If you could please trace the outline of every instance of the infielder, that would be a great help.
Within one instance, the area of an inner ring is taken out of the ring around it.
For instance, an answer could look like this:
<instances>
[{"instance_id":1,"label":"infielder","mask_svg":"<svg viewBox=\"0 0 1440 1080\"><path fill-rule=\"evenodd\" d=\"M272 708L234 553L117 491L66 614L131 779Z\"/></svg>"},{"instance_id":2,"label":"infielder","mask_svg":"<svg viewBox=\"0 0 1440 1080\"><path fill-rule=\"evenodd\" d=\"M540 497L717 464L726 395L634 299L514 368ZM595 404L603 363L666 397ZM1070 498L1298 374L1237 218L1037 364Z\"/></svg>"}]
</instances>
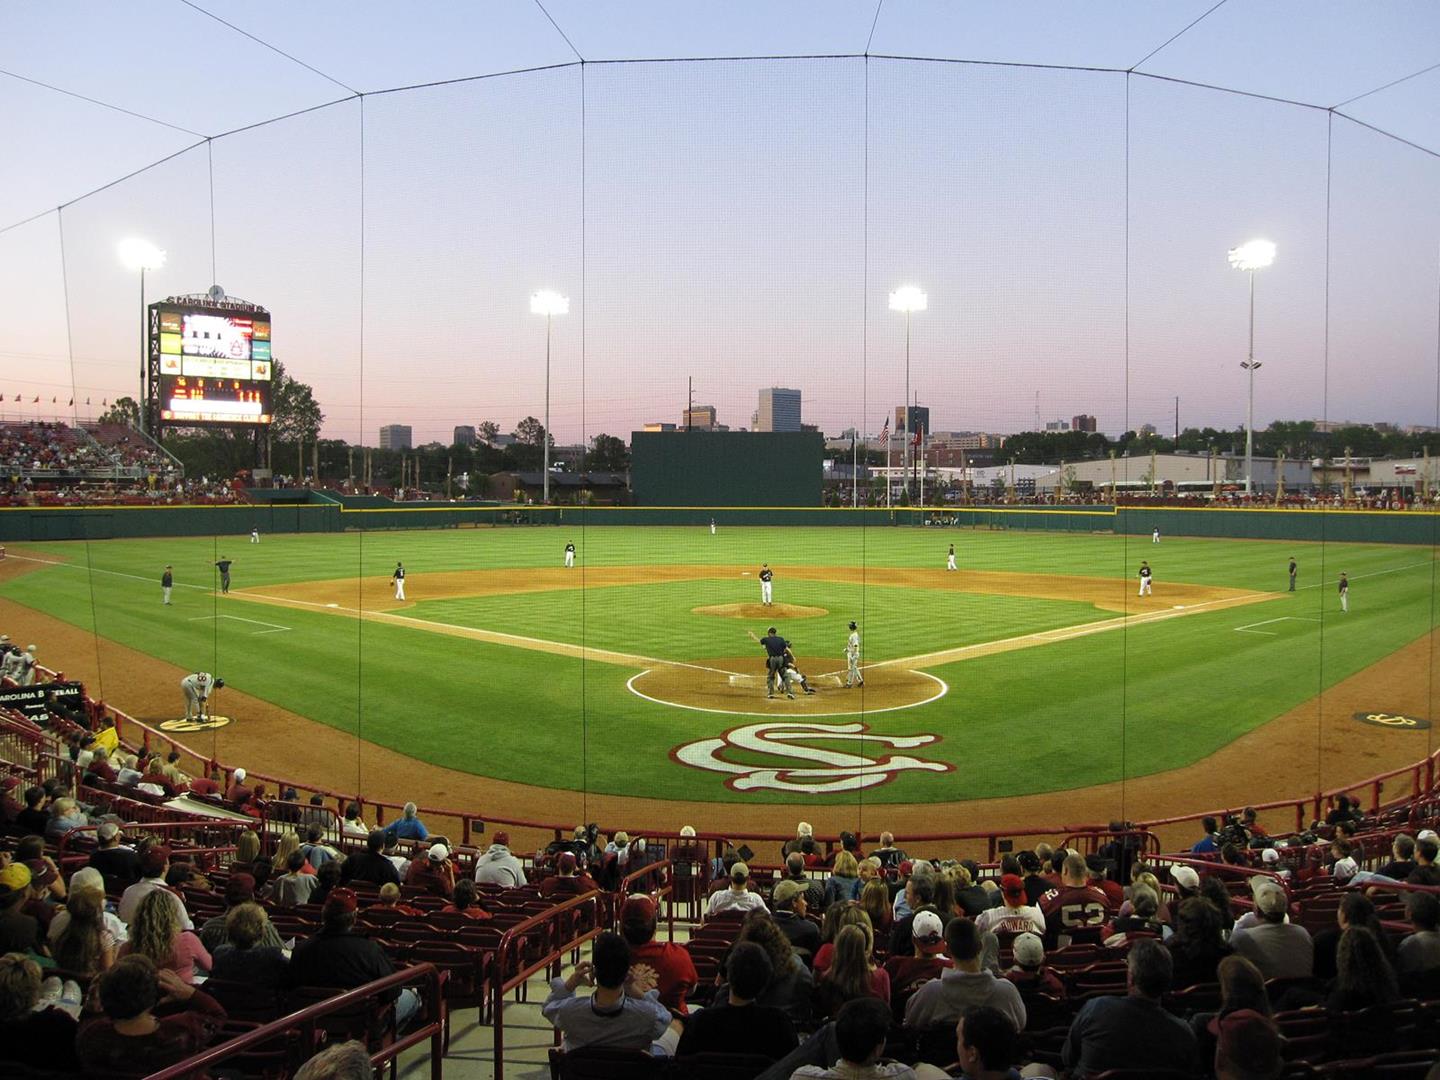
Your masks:
<instances>
[{"instance_id":1,"label":"infielder","mask_svg":"<svg viewBox=\"0 0 1440 1080\"><path fill-rule=\"evenodd\" d=\"M196 672L185 677L179 682L186 701L185 720L206 719L206 704L212 690L223 686L223 680L215 680L208 672Z\"/></svg>"},{"instance_id":2,"label":"infielder","mask_svg":"<svg viewBox=\"0 0 1440 1080\"><path fill-rule=\"evenodd\" d=\"M756 639L766 652L766 676L767 698L773 698L777 688L785 691L788 697L794 699L794 694L786 689L783 674L786 655L789 649L789 642L777 634L776 627L768 628L766 637Z\"/></svg>"},{"instance_id":3,"label":"infielder","mask_svg":"<svg viewBox=\"0 0 1440 1080\"><path fill-rule=\"evenodd\" d=\"M404 586L405 578L405 571L401 562L397 561L397 565L392 575L391 581L394 585L395 593L394 598L397 600L405 600Z\"/></svg>"},{"instance_id":4,"label":"infielder","mask_svg":"<svg viewBox=\"0 0 1440 1080\"><path fill-rule=\"evenodd\" d=\"M1297 563L1293 555L1289 560L1288 568L1289 584L1289 591L1293 592L1296 591L1297 571Z\"/></svg>"},{"instance_id":5,"label":"infielder","mask_svg":"<svg viewBox=\"0 0 1440 1080\"><path fill-rule=\"evenodd\" d=\"M860 673L860 628L851 621L850 628L850 635L845 640L845 664L848 668L845 672L845 691L853 687L863 687L865 683L864 677Z\"/></svg>"},{"instance_id":6,"label":"infielder","mask_svg":"<svg viewBox=\"0 0 1440 1080\"><path fill-rule=\"evenodd\" d=\"M1151 595L1152 577L1152 571L1147 562L1142 560L1139 572L1139 596L1144 596Z\"/></svg>"},{"instance_id":7,"label":"infielder","mask_svg":"<svg viewBox=\"0 0 1440 1080\"><path fill-rule=\"evenodd\" d=\"M712 536L716 535L716 523L713 517L710 520L709 525L710 533Z\"/></svg>"},{"instance_id":8,"label":"infielder","mask_svg":"<svg viewBox=\"0 0 1440 1080\"><path fill-rule=\"evenodd\" d=\"M222 594L228 594L231 583L230 569L233 561L222 555L220 560L214 564L220 573L221 587Z\"/></svg>"},{"instance_id":9,"label":"infielder","mask_svg":"<svg viewBox=\"0 0 1440 1080\"><path fill-rule=\"evenodd\" d=\"M947 558L947 563L946 567L947 571L954 571L957 569L956 562L956 556L953 542L949 547Z\"/></svg>"},{"instance_id":10,"label":"infielder","mask_svg":"<svg viewBox=\"0 0 1440 1080\"><path fill-rule=\"evenodd\" d=\"M567 568L573 568L575 559L575 545L571 542L567 542L564 551L564 566Z\"/></svg>"},{"instance_id":11,"label":"infielder","mask_svg":"<svg viewBox=\"0 0 1440 1080\"><path fill-rule=\"evenodd\" d=\"M849 624L849 634L845 650L845 654L847 661L847 671L846 688L865 685L859 668L861 643L857 623L853 620Z\"/></svg>"},{"instance_id":12,"label":"infielder","mask_svg":"<svg viewBox=\"0 0 1440 1080\"><path fill-rule=\"evenodd\" d=\"M171 565L167 564L164 569L161 580L162 590L162 599L164 605L170 605L173 586L173 574Z\"/></svg>"},{"instance_id":13,"label":"infielder","mask_svg":"<svg viewBox=\"0 0 1440 1080\"><path fill-rule=\"evenodd\" d=\"M1338 584L1338 590L1341 608L1342 612L1348 613L1348 578L1346 572L1341 572Z\"/></svg>"},{"instance_id":14,"label":"infielder","mask_svg":"<svg viewBox=\"0 0 1440 1080\"><path fill-rule=\"evenodd\" d=\"M252 528L250 536L250 543L257 544L260 542L260 538L258 530L258 525Z\"/></svg>"},{"instance_id":15,"label":"infielder","mask_svg":"<svg viewBox=\"0 0 1440 1080\"><path fill-rule=\"evenodd\" d=\"M762 605L771 607L773 595L773 573L767 564L762 564L762 570L758 573L761 587Z\"/></svg>"},{"instance_id":16,"label":"infielder","mask_svg":"<svg viewBox=\"0 0 1440 1080\"><path fill-rule=\"evenodd\" d=\"M1153 530L1152 535L1152 543L1156 544L1160 543L1160 531L1157 525Z\"/></svg>"}]
</instances>

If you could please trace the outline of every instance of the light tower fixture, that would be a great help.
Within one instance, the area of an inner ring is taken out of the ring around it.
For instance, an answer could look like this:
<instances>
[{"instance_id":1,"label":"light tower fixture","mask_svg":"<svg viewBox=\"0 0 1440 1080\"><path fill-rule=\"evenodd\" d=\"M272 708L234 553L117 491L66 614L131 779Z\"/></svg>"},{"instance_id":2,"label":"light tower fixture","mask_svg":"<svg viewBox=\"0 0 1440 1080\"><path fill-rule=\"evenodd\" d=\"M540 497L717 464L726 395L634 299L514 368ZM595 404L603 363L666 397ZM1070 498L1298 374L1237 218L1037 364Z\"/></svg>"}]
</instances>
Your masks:
<instances>
[{"instance_id":1,"label":"light tower fixture","mask_svg":"<svg viewBox=\"0 0 1440 1080\"><path fill-rule=\"evenodd\" d=\"M550 416L550 373L552 321L554 316L569 314L569 298L550 290L538 290L530 296L530 313L544 316L546 320L545 395L544 418L544 427L542 439L542 503L548 506L550 481L549 470Z\"/></svg>"},{"instance_id":2,"label":"light tower fixture","mask_svg":"<svg viewBox=\"0 0 1440 1080\"><path fill-rule=\"evenodd\" d=\"M1253 429L1254 381L1255 373L1263 364L1254 359L1255 271L1271 266L1275 260L1277 248L1273 242L1263 239L1254 239L1228 251L1228 260L1231 267L1249 273L1249 341L1246 360L1240 366L1248 373L1248 396L1246 430L1245 492L1247 498L1251 496L1253 488Z\"/></svg>"},{"instance_id":3,"label":"light tower fixture","mask_svg":"<svg viewBox=\"0 0 1440 1080\"><path fill-rule=\"evenodd\" d=\"M928 295L916 286L906 285L893 290L889 295L889 309L904 313L906 330L905 351L905 397L902 412L904 431L902 447L902 459L907 498L913 497L911 490L911 440L910 362L911 316L913 312L928 310ZM889 490L889 457L887 449L887 495Z\"/></svg>"},{"instance_id":4,"label":"light tower fixture","mask_svg":"<svg viewBox=\"0 0 1440 1080\"><path fill-rule=\"evenodd\" d=\"M139 406L139 430L145 433L147 401L146 384L147 353L146 342L147 327L145 274L147 270L155 270L165 266L166 252L148 241L138 237L131 237L121 241L117 246L117 252L121 262L128 270L140 272L140 307L141 319L140 352L140 391L137 399Z\"/></svg>"}]
</instances>

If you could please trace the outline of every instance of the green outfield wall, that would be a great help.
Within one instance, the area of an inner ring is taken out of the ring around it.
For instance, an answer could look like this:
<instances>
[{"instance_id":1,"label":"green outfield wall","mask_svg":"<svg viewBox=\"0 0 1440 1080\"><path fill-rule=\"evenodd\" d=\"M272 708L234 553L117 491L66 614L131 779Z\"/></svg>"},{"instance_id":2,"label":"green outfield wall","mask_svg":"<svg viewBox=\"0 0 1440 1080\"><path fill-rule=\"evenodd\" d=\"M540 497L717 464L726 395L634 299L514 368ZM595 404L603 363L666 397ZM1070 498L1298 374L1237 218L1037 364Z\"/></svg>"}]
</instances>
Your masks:
<instances>
[{"instance_id":1,"label":"green outfield wall","mask_svg":"<svg viewBox=\"0 0 1440 1080\"><path fill-rule=\"evenodd\" d=\"M1158 527L1165 536L1440 545L1440 515L1435 512L1203 508L1081 507L850 508L749 506L745 507L595 507L436 503L345 506L320 494L288 492L289 500L230 506L121 506L0 508L0 542L95 540L157 536L241 536L258 527L263 534L490 527L668 526L706 528L713 518L718 527L882 526L1146 535Z\"/></svg>"}]
</instances>

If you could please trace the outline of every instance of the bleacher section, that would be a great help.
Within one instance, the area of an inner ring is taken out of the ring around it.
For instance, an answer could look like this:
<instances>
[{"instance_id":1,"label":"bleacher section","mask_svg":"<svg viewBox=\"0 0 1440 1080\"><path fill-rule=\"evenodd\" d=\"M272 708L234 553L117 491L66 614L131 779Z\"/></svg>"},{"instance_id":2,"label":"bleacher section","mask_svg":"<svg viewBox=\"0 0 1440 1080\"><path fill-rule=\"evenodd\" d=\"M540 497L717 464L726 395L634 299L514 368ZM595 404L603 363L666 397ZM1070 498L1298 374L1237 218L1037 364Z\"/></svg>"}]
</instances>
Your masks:
<instances>
[{"instance_id":1,"label":"bleacher section","mask_svg":"<svg viewBox=\"0 0 1440 1080\"><path fill-rule=\"evenodd\" d=\"M455 911L443 889L409 882L387 903L375 885L355 880L355 929L383 950L396 974L350 991L304 987L274 991L212 978L202 987L229 1015L216 1044L200 1056L157 1075L176 1078L202 1068L229 1076L285 1077L326 1043L359 1037L377 1062L412 1072L473 1069L479 1053L481 1076L542 1067L532 1042L516 1056L506 1032L545 1030L535 1011L550 978L568 971L600 933L617 928L627 894L652 895L662 916L658 936L682 941L701 979L690 1000L703 1005L713 996L731 947L747 925L737 916L701 917L708 895L729 885L723 873L740 858L720 837L659 837L636 863L623 869L557 824L553 843L519 854L528 882L519 887L477 884L478 911ZM367 837L340 817L353 796L329 796L313 806L298 799L142 790L82 768L72 752L106 727L110 712L91 700L84 714L53 714L38 725L17 714L0 713L0 775L7 783L0 848L13 851L27 831L16 821L25 789L47 783L60 794L73 793L90 809L90 822L46 839L44 850L67 878L87 863L97 844L97 821L122 821L125 841L141 849L164 844L182 870L175 885L196 927L227 911L227 884L240 871L257 880L256 898L282 939L302 942L320 932L326 908L318 902L290 906L264 888L284 871L270 860L313 828L343 858L366 851ZM1284 1077L1424 1076L1440 1054L1440 967L1402 977L1399 998L1356 1010L1324 1008L1328 982L1322 977L1274 979L1265 985L1276 1026L1283 1037ZM1159 880L1164 902L1175 908L1184 867L1218 883L1217 911L1229 899L1224 924L1251 911L1254 878L1269 878L1288 894L1289 920L1316 935L1335 926L1343 899L1358 890L1327 872L1337 826L1312 822L1302 833L1276 828L1277 858L1265 862L1262 847L1243 848L1228 864L1217 854L1163 853L1153 831L1055 831L1053 842L1095 855L1121 839ZM1044 991L1022 985L1028 1019L1022 1038L1024 1061L1058 1068L1071 1023L1087 1001L1126 993L1128 951L1158 933L1137 930L1108 945L1099 926L1077 926L1044 956L1057 981ZM764 1064L744 1054L667 1061L634 1051L555 1050L548 1057L552 1077L697 1076L747 1080ZM1353 856L1362 869L1375 870L1391 858L1392 843L1440 823L1433 761L1423 787L1385 806L1372 806L1355 824ZM910 987L892 989L891 1056L947 1067L956 1057L954 1024L918 1031L902 1026ZM1411 932L1404 895L1440 889L1420 884L1383 884L1371 897L1387 952ZM1218 981L1188 978L1173 984L1163 1006L1181 1019L1216 1011L1223 997ZM560 855L577 847L590 855L599 887L576 896L546 895ZM483 853L468 819L445 844L455 880L471 878ZM753 857L748 886L767 901L784 871L777 858ZM401 986L416 988L422 1001L418 1021L399 1031L392 999ZM430 856L433 833L426 841L398 840L389 855L423 864ZM1011 968L1015 935L1005 933L992 943L999 972ZM903 861L876 872L892 895L904 887ZM812 854L805 877L822 883L831 876L828 858ZM875 933L874 964L889 960L890 937ZM982 880L996 880L1004 867L993 858L977 867ZM106 895L115 903L129 882L107 876ZM256 782L224 768L218 787ZM148 748L125 740L123 725L116 757ZM240 859L247 835L258 841L259 858ZM824 1024L824 1015L802 1023L802 1034ZM198 774L212 762L181 758ZM290 781L275 777L275 797ZM17 1069L7 1075L57 1075ZM821 926L820 911L805 916Z\"/></svg>"}]
</instances>

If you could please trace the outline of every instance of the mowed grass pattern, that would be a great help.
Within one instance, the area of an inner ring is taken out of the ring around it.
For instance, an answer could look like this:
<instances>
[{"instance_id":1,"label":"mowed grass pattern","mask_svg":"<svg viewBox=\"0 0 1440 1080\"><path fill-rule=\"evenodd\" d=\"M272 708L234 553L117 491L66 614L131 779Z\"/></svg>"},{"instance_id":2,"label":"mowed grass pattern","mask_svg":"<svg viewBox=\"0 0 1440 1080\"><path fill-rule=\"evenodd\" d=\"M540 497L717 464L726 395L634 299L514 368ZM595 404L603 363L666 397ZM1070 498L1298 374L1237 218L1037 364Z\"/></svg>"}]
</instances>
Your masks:
<instances>
[{"instance_id":1,"label":"mowed grass pattern","mask_svg":"<svg viewBox=\"0 0 1440 1080\"><path fill-rule=\"evenodd\" d=\"M714 538L702 528L489 529L267 537L257 546L240 537L11 545L11 554L65 561L0 586L3 596L188 669L207 668L248 693L423 761L507 779L598 792L723 800L754 798L727 790L720 777L672 763L670 748L748 722L747 718L681 710L641 700L624 687L636 669L500 646L318 610L307 611L212 595L215 559L230 556L237 590L293 581L386 578L399 558L410 572L407 616L673 659L745 655L754 650L740 621L691 614L698 604L757 601L755 577L584 589L585 566L683 564L775 567L777 601L826 607L830 615L783 624L803 655L839 656L850 616L863 624L868 660L897 657L1114 617L1083 604L788 579L786 566L930 567L943 574L945 547L954 541L962 568L1133 579L1141 558L1155 566L1157 596L1172 581L1277 592L1274 599L931 668L952 687L946 698L921 708L861 716L878 733L945 737L921 753L959 766L948 774L910 773L865 795L866 801L915 801L1034 793L1137 776L1190 763L1428 632L1435 623L1431 549L1408 547L1143 538L1095 534L872 528L722 528ZM549 593L443 600L424 600L425 576L431 571L558 566L567 538L581 550L575 589ZM1235 627L1283 616L1324 621L1275 623L1275 637L1237 633ZM161 608L158 577L166 562L176 567L176 604ZM1352 576L1351 613L1341 617L1333 584L1342 568ZM1285 595L1285 561L1292 554L1301 562L1301 591ZM768 800L806 802L817 797L765 794Z\"/></svg>"}]
</instances>

